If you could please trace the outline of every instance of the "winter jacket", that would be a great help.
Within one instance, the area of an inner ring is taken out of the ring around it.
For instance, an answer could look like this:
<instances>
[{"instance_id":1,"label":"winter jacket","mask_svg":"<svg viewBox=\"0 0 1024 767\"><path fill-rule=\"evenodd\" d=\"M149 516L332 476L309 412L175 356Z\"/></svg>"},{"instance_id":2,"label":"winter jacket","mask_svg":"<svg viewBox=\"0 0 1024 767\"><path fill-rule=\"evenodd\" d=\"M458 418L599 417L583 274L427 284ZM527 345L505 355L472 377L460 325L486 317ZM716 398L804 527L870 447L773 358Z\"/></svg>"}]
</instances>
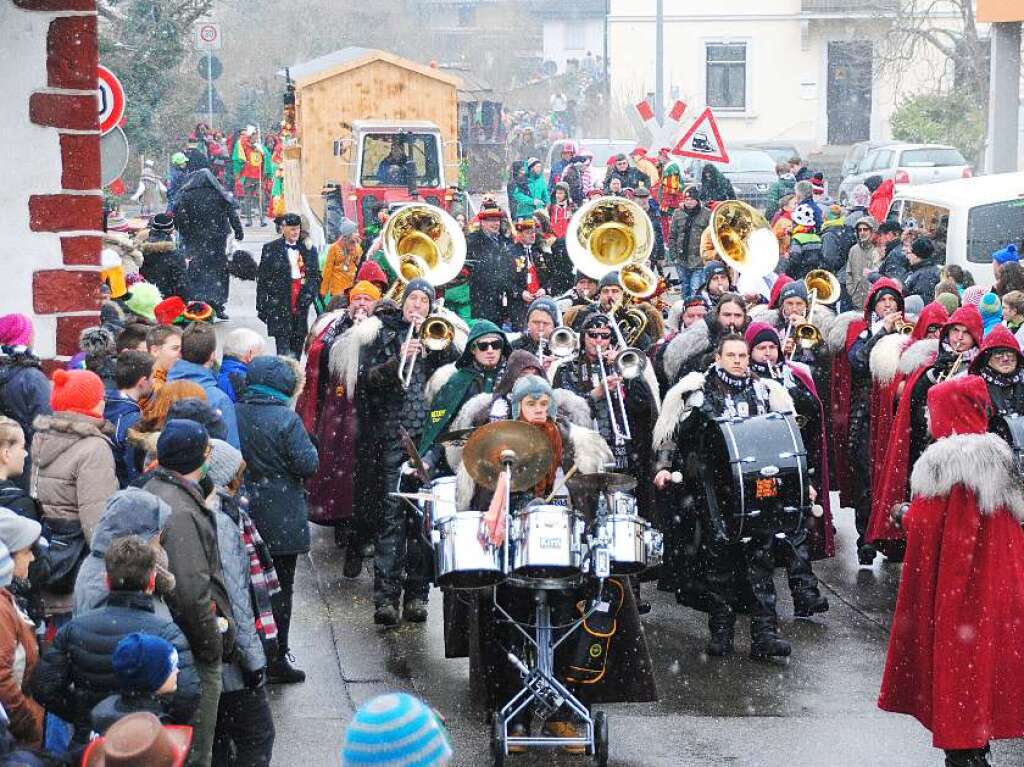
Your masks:
<instances>
[{"instance_id":1,"label":"winter jacket","mask_svg":"<svg viewBox=\"0 0 1024 767\"><path fill-rule=\"evenodd\" d=\"M237 402L240 392L244 392L246 382L247 364L233 357L225 355L222 360L217 378L217 387L226 394L233 403Z\"/></svg>"},{"instance_id":2,"label":"winter jacket","mask_svg":"<svg viewBox=\"0 0 1024 767\"><path fill-rule=\"evenodd\" d=\"M42 740L44 713L42 706L26 693L38 661L38 648L33 625L19 608L12 594L5 588L0 588L0 702L10 722L10 731L17 741L29 746L38 746Z\"/></svg>"},{"instance_id":3,"label":"winter jacket","mask_svg":"<svg viewBox=\"0 0 1024 767\"><path fill-rule=\"evenodd\" d=\"M161 543L168 556L168 566L176 581L174 591L168 596L168 603L175 621L182 629L197 660L204 663L213 663L230 654L235 631L230 602L222 575L213 514L206 506L199 486L175 472L157 468L140 478L141 487L167 502L173 511L161 538ZM218 614L228 620L228 631L222 635L217 624Z\"/></svg>"},{"instance_id":4,"label":"winter jacket","mask_svg":"<svg viewBox=\"0 0 1024 767\"><path fill-rule=\"evenodd\" d=\"M261 639L257 631L251 593L249 556L239 523L238 500L222 492L217 492L212 503L216 519L218 542L224 579L235 617L237 629L235 652L230 661L223 666L223 692L228 693L244 689L248 686L244 675L265 668L267 661Z\"/></svg>"},{"instance_id":5,"label":"winter jacket","mask_svg":"<svg viewBox=\"0 0 1024 767\"><path fill-rule=\"evenodd\" d=\"M886 179L872 194L871 201L868 208L869 214L873 216L876 221L881 222L885 221L888 215L890 205L894 196L894 181L891 179Z\"/></svg>"},{"instance_id":6,"label":"winter jacket","mask_svg":"<svg viewBox=\"0 0 1024 767\"><path fill-rule=\"evenodd\" d=\"M326 298L341 295L353 286L358 266L361 262L362 250L358 244L350 246L338 240L329 246L321 274L319 289L319 295Z\"/></svg>"},{"instance_id":7,"label":"winter jacket","mask_svg":"<svg viewBox=\"0 0 1024 767\"><path fill-rule=\"evenodd\" d=\"M858 310L863 309L871 284L868 278L864 276L864 269L875 269L878 255L877 249L872 242L868 240L867 247L862 246L859 242L850 248L845 268L842 277L854 308Z\"/></svg>"},{"instance_id":8,"label":"winter jacket","mask_svg":"<svg viewBox=\"0 0 1024 767\"><path fill-rule=\"evenodd\" d=\"M111 593L105 605L73 619L58 631L53 642L45 651L32 681L32 688L38 700L52 712L75 725L75 743L86 742L91 728L91 711L100 701L123 688L112 664L112 655L119 641L130 633L137 632L159 636L173 645L178 653L177 691L166 700L167 711L177 724L188 724L199 703L201 688L189 644L177 624L154 615L151 597L141 592L116 591Z\"/></svg>"},{"instance_id":9,"label":"winter jacket","mask_svg":"<svg viewBox=\"0 0 1024 767\"><path fill-rule=\"evenodd\" d=\"M781 176L773 183L769 189L766 202L765 217L771 220L779 209L780 200L784 197L794 192L796 181L795 177L791 174L786 174Z\"/></svg>"},{"instance_id":10,"label":"winter jacket","mask_svg":"<svg viewBox=\"0 0 1024 767\"><path fill-rule=\"evenodd\" d=\"M173 213L176 200L182 186L186 180L187 174L185 171L176 167L172 167L168 176L167 191L168 212Z\"/></svg>"},{"instance_id":11,"label":"winter jacket","mask_svg":"<svg viewBox=\"0 0 1024 767\"><path fill-rule=\"evenodd\" d=\"M171 234L151 232L148 241L142 243L140 247L144 259L140 271L145 280L155 285L163 297L177 296L187 301L191 296L189 288L184 254L177 250Z\"/></svg>"},{"instance_id":12,"label":"winter jacket","mask_svg":"<svg viewBox=\"0 0 1024 767\"><path fill-rule=\"evenodd\" d=\"M186 254L191 257L210 250L223 256L228 236L233 232L240 239L244 232L237 211L237 204L231 194L225 190L208 170L201 169L189 174L175 199L175 227L180 234Z\"/></svg>"},{"instance_id":13,"label":"winter jacket","mask_svg":"<svg viewBox=\"0 0 1024 767\"><path fill-rule=\"evenodd\" d=\"M258 316L267 326L267 333L271 336L285 336L291 333L293 314L305 315L319 294L320 286L319 262L316 248L300 238L294 246L298 251L304 268L303 282L299 291L294 313L291 306L292 284L292 273L287 244L283 238L279 238L263 246L257 279L256 311Z\"/></svg>"},{"instance_id":14,"label":"winter jacket","mask_svg":"<svg viewBox=\"0 0 1024 767\"><path fill-rule=\"evenodd\" d=\"M112 439L118 485L123 488L128 486L139 474L136 468L135 447L128 442L127 435L128 430L140 421L142 412L139 403L116 390L107 394L105 400L104 417L114 428Z\"/></svg>"},{"instance_id":15,"label":"winter jacket","mask_svg":"<svg viewBox=\"0 0 1024 767\"><path fill-rule=\"evenodd\" d=\"M682 205L673 212L669 228L668 251L669 257L674 263L684 266L688 269L700 269L704 264L701 252L701 235L710 223L711 212L704 204L699 204L691 213Z\"/></svg>"},{"instance_id":16,"label":"winter jacket","mask_svg":"<svg viewBox=\"0 0 1024 767\"><path fill-rule=\"evenodd\" d=\"M573 162L565 171L561 180L568 185L570 199L574 207L578 207L584 203L586 194L589 190L584 183L583 167L581 163ZM552 200L555 198L552 192Z\"/></svg>"},{"instance_id":17,"label":"winter jacket","mask_svg":"<svg viewBox=\"0 0 1024 767\"><path fill-rule=\"evenodd\" d=\"M857 243L856 232L841 219L826 220L821 232L822 254L822 267L836 275L840 274L845 267L850 248Z\"/></svg>"},{"instance_id":18,"label":"winter jacket","mask_svg":"<svg viewBox=\"0 0 1024 767\"><path fill-rule=\"evenodd\" d=\"M888 277L902 282L905 278L909 266L908 261L903 252L902 242L898 239L889 244L875 273L868 278L873 282L880 277ZM931 299L925 302L930 303Z\"/></svg>"},{"instance_id":19,"label":"winter jacket","mask_svg":"<svg viewBox=\"0 0 1024 767\"><path fill-rule=\"evenodd\" d=\"M903 297L918 295L926 305L933 301L935 289L941 279L939 266L931 259L923 259L917 263L909 266L903 281Z\"/></svg>"},{"instance_id":20,"label":"winter jacket","mask_svg":"<svg viewBox=\"0 0 1024 767\"><path fill-rule=\"evenodd\" d=\"M296 362L282 357L256 357L250 364L247 378L248 388L238 404L241 451L246 462L246 484L250 501L250 513L261 535L275 555L301 554L309 550L308 516L303 481L316 473L319 463L317 452L299 417L290 406L290 399L301 391L304 377Z\"/></svg>"},{"instance_id":21,"label":"winter jacket","mask_svg":"<svg viewBox=\"0 0 1024 767\"><path fill-rule=\"evenodd\" d=\"M603 189L606 194L610 192L610 184L612 179L617 178L621 181L622 189L631 189L636 190L641 184L650 190L651 184L649 176L634 166L628 166L626 170L620 173L613 165L607 172L603 184Z\"/></svg>"},{"instance_id":22,"label":"winter jacket","mask_svg":"<svg viewBox=\"0 0 1024 767\"><path fill-rule=\"evenodd\" d=\"M113 430L105 421L70 412L59 412L49 416L40 416L36 419L33 443L34 464L30 490L41 504L44 520L80 522L87 543L91 541L92 533L102 514L108 497L118 489L111 437ZM47 615L70 612L72 601L71 594L55 594L44 591Z\"/></svg>"},{"instance_id":23,"label":"winter jacket","mask_svg":"<svg viewBox=\"0 0 1024 767\"><path fill-rule=\"evenodd\" d=\"M500 234L492 237L479 229L466 237L467 247L467 265L470 270L469 281L472 318L487 319L500 326L508 315L508 308L516 297L514 293L514 270L510 242Z\"/></svg>"},{"instance_id":24,"label":"winter jacket","mask_svg":"<svg viewBox=\"0 0 1024 767\"><path fill-rule=\"evenodd\" d=\"M22 477L17 483L27 489L31 471L31 447L34 430L34 423L37 416L51 414L50 399L51 384L46 375L42 372L39 359L29 351L22 348L0 347L0 413L17 421L24 433L26 447L29 451Z\"/></svg>"},{"instance_id":25,"label":"winter jacket","mask_svg":"<svg viewBox=\"0 0 1024 767\"><path fill-rule=\"evenodd\" d=\"M787 275L795 280L801 280L812 270L823 267L823 257L822 240L820 236L812 232L798 232L792 236L788 258L785 271Z\"/></svg>"},{"instance_id":26,"label":"winter jacket","mask_svg":"<svg viewBox=\"0 0 1024 767\"><path fill-rule=\"evenodd\" d=\"M560 205L553 202L548 209L548 213L551 223L552 231L556 237L560 238L565 236L573 211L573 206L571 200L568 204Z\"/></svg>"},{"instance_id":27,"label":"winter jacket","mask_svg":"<svg viewBox=\"0 0 1024 767\"><path fill-rule=\"evenodd\" d=\"M239 440L237 422L234 404L229 396L218 387L218 382L209 368L181 359L174 364L167 375L167 381L185 380L194 382L203 388L210 406L219 412L227 427L227 434L226 441L234 447L238 448Z\"/></svg>"},{"instance_id":28,"label":"winter jacket","mask_svg":"<svg viewBox=\"0 0 1024 767\"><path fill-rule=\"evenodd\" d=\"M736 199L736 194L730 181L718 168L711 164L705 164L701 176L701 198L702 202L720 201Z\"/></svg>"},{"instance_id":29,"label":"winter jacket","mask_svg":"<svg viewBox=\"0 0 1024 767\"><path fill-rule=\"evenodd\" d=\"M527 171L526 190L520 184L513 188L513 197L511 203L515 203L514 218L518 219L531 217L537 208L544 209L550 204L550 196L547 185L542 174L531 174ZM540 204L536 204L536 200L540 200Z\"/></svg>"},{"instance_id":30,"label":"winter jacket","mask_svg":"<svg viewBox=\"0 0 1024 767\"><path fill-rule=\"evenodd\" d=\"M104 735L111 725L129 714L143 712L151 713L163 724L175 724L174 720L169 716L161 699L151 693L145 693L129 690L125 690L120 693L108 696L94 706L91 712L91 729L99 735Z\"/></svg>"}]
</instances>

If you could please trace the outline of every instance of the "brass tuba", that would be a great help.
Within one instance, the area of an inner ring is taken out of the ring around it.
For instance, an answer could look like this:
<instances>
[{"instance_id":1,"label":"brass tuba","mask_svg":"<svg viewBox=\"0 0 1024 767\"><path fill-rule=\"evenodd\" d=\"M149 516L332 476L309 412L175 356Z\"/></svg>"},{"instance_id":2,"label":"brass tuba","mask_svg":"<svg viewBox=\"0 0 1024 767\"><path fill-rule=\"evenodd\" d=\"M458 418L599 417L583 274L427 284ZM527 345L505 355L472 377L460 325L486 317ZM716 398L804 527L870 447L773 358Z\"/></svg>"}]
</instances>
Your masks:
<instances>
[{"instance_id":1,"label":"brass tuba","mask_svg":"<svg viewBox=\"0 0 1024 767\"><path fill-rule=\"evenodd\" d=\"M594 199L586 203L575 212L569 222L565 240L569 258L579 272L598 280L610 271L622 268L630 264L642 265L650 256L655 243L653 225L647 213L636 203L626 198L614 196L607 196ZM658 282L653 279L654 289Z\"/></svg>"},{"instance_id":2,"label":"brass tuba","mask_svg":"<svg viewBox=\"0 0 1024 767\"><path fill-rule=\"evenodd\" d=\"M394 299L403 286L415 278L425 278L431 285L438 287L455 279L466 260L466 242L462 231L455 219L439 207L423 203L413 203L400 208L389 217L381 233L381 243L388 265L398 277L385 296Z\"/></svg>"},{"instance_id":3,"label":"brass tuba","mask_svg":"<svg viewBox=\"0 0 1024 767\"><path fill-rule=\"evenodd\" d=\"M712 243L717 254L724 262L738 273L753 276L764 276L774 271L779 259L779 245L776 237L764 216L751 206L738 200L727 200L718 204L713 211L709 226Z\"/></svg>"}]
</instances>

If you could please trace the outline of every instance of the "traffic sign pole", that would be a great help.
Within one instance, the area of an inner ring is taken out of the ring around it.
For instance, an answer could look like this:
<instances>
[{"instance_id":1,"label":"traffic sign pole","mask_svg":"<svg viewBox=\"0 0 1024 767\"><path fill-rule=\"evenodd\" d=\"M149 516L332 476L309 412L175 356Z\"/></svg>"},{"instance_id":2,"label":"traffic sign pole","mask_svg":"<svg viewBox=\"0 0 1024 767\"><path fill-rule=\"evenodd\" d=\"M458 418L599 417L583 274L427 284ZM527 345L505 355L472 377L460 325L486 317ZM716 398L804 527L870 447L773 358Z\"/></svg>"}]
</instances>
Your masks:
<instances>
[{"instance_id":1,"label":"traffic sign pole","mask_svg":"<svg viewBox=\"0 0 1024 767\"><path fill-rule=\"evenodd\" d=\"M213 113L213 89L212 60L213 56L212 49L207 51L207 68L208 90L208 124L211 130L214 130Z\"/></svg>"}]
</instances>

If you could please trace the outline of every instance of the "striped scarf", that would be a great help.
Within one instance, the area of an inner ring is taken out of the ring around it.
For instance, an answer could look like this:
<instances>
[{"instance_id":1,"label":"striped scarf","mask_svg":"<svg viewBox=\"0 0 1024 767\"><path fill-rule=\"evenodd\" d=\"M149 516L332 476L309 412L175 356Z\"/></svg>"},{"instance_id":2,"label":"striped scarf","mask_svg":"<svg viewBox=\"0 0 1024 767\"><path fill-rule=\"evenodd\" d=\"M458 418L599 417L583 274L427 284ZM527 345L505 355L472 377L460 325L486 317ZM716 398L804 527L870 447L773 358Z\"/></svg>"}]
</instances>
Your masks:
<instances>
[{"instance_id":1,"label":"striped scarf","mask_svg":"<svg viewBox=\"0 0 1024 767\"><path fill-rule=\"evenodd\" d=\"M239 523L242 532L242 536L249 558L250 582L254 608L256 629L264 644L276 642L278 633L271 606L271 596L281 590L270 552L260 535L250 516L239 507Z\"/></svg>"}]
</instances>

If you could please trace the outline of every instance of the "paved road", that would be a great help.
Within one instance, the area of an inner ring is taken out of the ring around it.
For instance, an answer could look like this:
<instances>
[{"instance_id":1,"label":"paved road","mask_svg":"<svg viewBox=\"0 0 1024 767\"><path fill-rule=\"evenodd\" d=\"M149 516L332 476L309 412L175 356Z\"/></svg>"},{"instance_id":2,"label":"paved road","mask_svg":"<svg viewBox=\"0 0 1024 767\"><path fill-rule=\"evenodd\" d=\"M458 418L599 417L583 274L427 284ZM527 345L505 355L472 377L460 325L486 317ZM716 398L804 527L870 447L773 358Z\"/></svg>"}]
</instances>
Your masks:
<instances>
[{"instance_id":1,"label":"paved road","mask_svg":"<svg viewBox=\"0 0 1024 767\"><path fill-rule=\"evenodd\" d=\"M839 557L817 567L833 609L816 622L794 622L785 580L778 579L783 634L794 644L794 655L786 664L760 664L747 659L746 620L737 625L738 653L729 659L708 659L702 652L706 632L702 615L676 605L667 595L649 591L655 609L645 619L661 698L659 703L609 706L614 767L688 767L692 765L736 765L744 767L923 767L943 763L925 730L911 718L883 713L875 705L886 650L888 623L894 606L899 566L880 564L871 569L855 568L853 518L848 512L839 518ZM304 685L271 689L277 734L274 767L336 767L345 725L356 706L375 695L388 690L408 690L423 696L448 718L457 754L455 764L467 767L489 764L487 729L481 713L468 703L468 662L444 659L439 594L435 590L429 623L382 632L373 626L370 567L356 580L345 579L329 530L313 527L313 551L300 562L293 633L294 652L309 678ZM221 332L243 324L264 330L254 316L254 286L234 282L229 310L233 321L217 326ZM992 759L999 767L1024 764L1024 741L996 744ZM512 765L572 765L585 763L581 758L533 754L512 759ZM272 236L272 230L247 232L246 245L258 255L258 244Z\"/></svg>"}]
</instances>

